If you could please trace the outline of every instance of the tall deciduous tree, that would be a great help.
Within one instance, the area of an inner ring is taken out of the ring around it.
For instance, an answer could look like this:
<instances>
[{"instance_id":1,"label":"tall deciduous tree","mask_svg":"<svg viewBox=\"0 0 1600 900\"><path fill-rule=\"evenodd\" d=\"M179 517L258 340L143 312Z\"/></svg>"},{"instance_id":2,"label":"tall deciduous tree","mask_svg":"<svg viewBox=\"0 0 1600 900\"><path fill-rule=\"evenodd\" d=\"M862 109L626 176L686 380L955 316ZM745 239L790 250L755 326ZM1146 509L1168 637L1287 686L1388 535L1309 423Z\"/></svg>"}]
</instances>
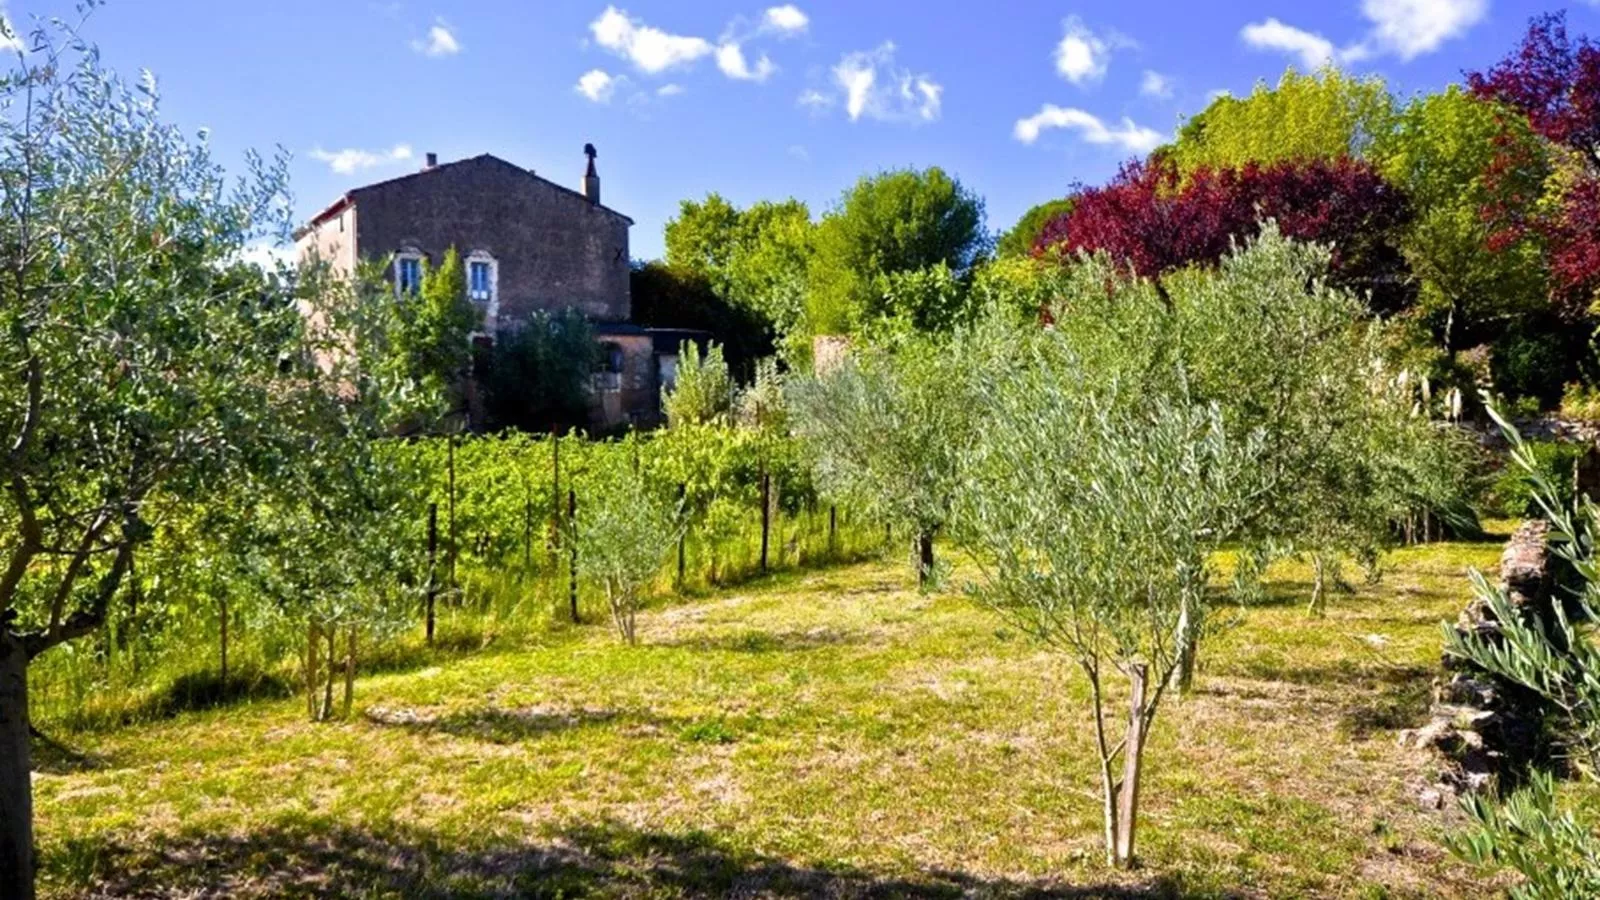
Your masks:
<instances>
[{"instance_id":1,"label":"tall deciduous tree","mask_svg":"<svg viewBox=\"0 0 1600 900\"><path fill-rule=\"evenodd\" d=\"M815 253L811 260L806 308L807 325L813 334L846 332L869 320L902 314L880 291L881 277L924 269L942 264L956 274L964 274L984 247L984 204L980 198L938 167L921 170L900 170L862 178L822 219L815 236Z\"/></svg>"},{"instance_id":2,"label":"tall deciduous tree","mask_svg":"<svg viewBox=\"0 0 1600 900\"><path fill-rule=\"evenodd\" d=\"M99 628L128 573L133 554L161 526L152 499L162 492L191 501L224 489L245 469L268 467L283 449L277 441L279 397L300 390L305 372L299 313L281 283L235 263L248 240L284 233L284 161L251 157L247 176L231 186L202 143L161 122L153 81L125 85L69 32L40 32L0 86L0 203L0 243L7 247L0 279L0 425L5 440L0 455L0 824L0 896L33 897L27 671L30 659Z\"/></svg>"},{"instance_id":3,"label":"tall deciduous tree","mask_svg":"<svg viewBox=\"0 0 1600 900\"><path fill-rule=\"evenodd\" d=\"M1370 296L1373 308L1384 312L1404 306L1410 297L1403 262L1396 245L1400 229L1410 217L1405 197L1368 164L1349 159L1245 165L1237 168L1195 170L1185 175L1168 160L1127 165L1109 185L1082 191L1072 212L1051 222L1040 236L1040 246L1070 253L1103 251L1141 275L1154 278L1189 265L1212 265L1236 245L1256 234L1262 221L1272 219L1284 235L1331 246L1333 276L1340 284Z\"/></svg>"},{"instance_id":4,"label":"tall deciduous tree","mask_svg":"<svg viewBox=\"0 0 1600 900\"><path fill-rule=\"evenodd\" d=\"M1556 172L1542 198L1515 189L1517 180L1538 158L1525 143L1503 137L1497 145L1500 155L1490 172L1510 186L1489 212L1500 242L1518 241L1531 232L1547 242L1550 295L1556 309L1572 322L1587 317L1600 289L1600 165L1600 47L1586 37L1568 38L1564 13L1534 18L1519 49L1487 71L1468 74L1468 85L1475 95L1500 103L1526 118L1526 124L1560 150L1554 161Z\"/></svg>"},{"instance_id":5,"label":"tall deciduous tree","mask_svg":"<svg viewBox=\"0 0 1600 900\"><path fill-rule=\"evenodd\" d=\"M1318 160L1330 163L1345 158L1361 158L1393 128L1395 112L1393 100L1381 78L1355 78L1332 67L1310 75L1288 70L1275 87L1261 83L1246 97L1221 96L1183 126L1175 143L1157 154L1164 156L1185 175L1203 169L1239 168L1251 163L1264 164Z\"/></svg>"},{"instance_id":6,"label":"tall deciduous tree","mask_svg":"<svg viewBox=\"0 0 1600 900\"><path fill-rule=\"evenodd\" d=\"M1497 342L1546 305L1542 242L1530 232L1498 242L1484 212L1511 197L1537 198L1550 171L1538 138L1502 108L1452 86L1440 93L1418 96L1397 115L1395 127L1371 152L1385 177L1406 192L1415 215L1399 241L1419 290L1417 314L1448 366L1459 350ZM1496 174L1495 161L1508 151L1518 154L1526 164Z\"/></svg>"},{"instance_id":7,"label":"tall deciduous tree","mask_svg":"<svg viewBox=\"0 0 1600 900\"><path fill-rule=\"evenodd\" d=\"M396 349L406 361L412 377L442 394L458 391L472 357L470 334L481 326L479 313L468 298L465 270L458 252L454 246L448 248L438 266L424 265L420 288L416 296L400 299L395 337Z\"/></svg>"},{"instance_id":8,"label":"tall deciduous tree","mask_svg":"<svg viewBox=\"0 0 1600 900\"><path fill-rule=\"evenodd\" d=\"M721 300L763 319L768 327L781 335L792 330L800 319L813 229L807 205L795 200L758 202L741 211L714 192L703 201L682 201L678 216L666 224L666 264L674 270L700 276Z\"/></svg>"},{"instance_id":9,"label":"tall deciduous tree","mask_svg":"<svg viewBox=\"0 0 1600 900\"><path fill-rule=\"evenodd\" d=\"M996 242L995 255L1001 258L1023 256L1032 253L1042 231L1050 221L1068 214L1073 210L1076 202L1075 197L1066 197L1040 203L1030 208L1011 229L1002 234Z\"/></svg>"}]
</instances>

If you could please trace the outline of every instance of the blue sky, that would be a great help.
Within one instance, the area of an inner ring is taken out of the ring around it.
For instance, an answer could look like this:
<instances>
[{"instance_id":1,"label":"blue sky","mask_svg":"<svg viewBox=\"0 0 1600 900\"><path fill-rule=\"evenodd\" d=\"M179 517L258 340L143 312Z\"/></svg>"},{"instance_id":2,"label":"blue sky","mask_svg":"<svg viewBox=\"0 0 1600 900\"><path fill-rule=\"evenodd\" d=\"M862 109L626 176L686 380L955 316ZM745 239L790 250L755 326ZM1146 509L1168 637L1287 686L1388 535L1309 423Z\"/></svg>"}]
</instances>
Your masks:
<instances>
[{"instance_id":1,"label":"blue sky","mask_svg":"<svg viewBox=\"0 0 1600 900\"><path fill-rule=\"evenodd\" d=\"M1007 228L1029 205L1064 193L1073 182L1097 182L1162 138L1221 89L1240 94L1285 69L1332 59L1357 72L1382 74L1399 94L1438 88L1498 59L1514 45L1531 16L1563 6L1523 0L1232 0L1131 0L1073 3L821 0L620 0L112 0L92 17L86 33L119 70L151 69L159 79L168 120L209 130L220 159L236 163L247 148L290 150L297 211L306 216L348 188L413 170L430 150L446 161L489 151L575 188L582 173L584 142L597 144L606 203L634 217L633 254L646 259L662 252L661 228L681 199L718 191L737 203L797 196L819 213L861 174L886 168L941 165L986 198L991 228ZM0 9L22 28L34 16L71 9L57 0L0 0ZM1600 35L1600 0L1568 4L1571 30Z\"/></svg>"}]
</instances>

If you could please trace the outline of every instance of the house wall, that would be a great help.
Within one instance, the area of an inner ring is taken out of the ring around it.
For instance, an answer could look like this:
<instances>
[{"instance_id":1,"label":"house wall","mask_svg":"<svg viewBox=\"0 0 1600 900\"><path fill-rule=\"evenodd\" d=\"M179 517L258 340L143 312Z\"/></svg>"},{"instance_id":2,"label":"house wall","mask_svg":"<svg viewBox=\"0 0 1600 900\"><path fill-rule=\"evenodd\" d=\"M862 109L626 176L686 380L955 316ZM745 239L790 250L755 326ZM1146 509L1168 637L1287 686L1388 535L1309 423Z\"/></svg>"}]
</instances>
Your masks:
<instances>
[{"instance_id":1,"label":"house wall","mask_svg":"<svg viewBox=\"0 0 1600 900\"><path fill-rule=\"evenodd\" d=\"M297 260L303 263L314 256L328 263L336 272L346 275L354 274L357 246L356 208L348 207L338 215L316 224L300 235L296 242Z\"/></svg>"},{"instance_id":2,"label":"house wall","mask_svg":"<svg viewBox=\"0 0 1600 900\"><path fill-rule=\"evenodd\" d=\"M362 258L381 258L404 249L417 249L436 262L454 245L464 258L473 251L484 251L496 258L498 273L499 323L509 326L536 310L557 311L571 306L597 322L624 322L630 315L628 219L573 192L493 157L477 157L353 191L353 199L360 212L356 233Z\"/></svg>"},{"instance_id":3,"label":"house wall","mask_svg":"<svg viewBox=\"0 0 1600 900\"><path fill-rule=\"evenodd\" d=\"M602 333L596 336L603 348L613 345L622 351L623 363L621 373L597 373L592 383L590 419L598 426L607 429L629 424L646 428L660 424L660 390L653 341L646 334L612 334Z\"/></svg>"}]
</instances>

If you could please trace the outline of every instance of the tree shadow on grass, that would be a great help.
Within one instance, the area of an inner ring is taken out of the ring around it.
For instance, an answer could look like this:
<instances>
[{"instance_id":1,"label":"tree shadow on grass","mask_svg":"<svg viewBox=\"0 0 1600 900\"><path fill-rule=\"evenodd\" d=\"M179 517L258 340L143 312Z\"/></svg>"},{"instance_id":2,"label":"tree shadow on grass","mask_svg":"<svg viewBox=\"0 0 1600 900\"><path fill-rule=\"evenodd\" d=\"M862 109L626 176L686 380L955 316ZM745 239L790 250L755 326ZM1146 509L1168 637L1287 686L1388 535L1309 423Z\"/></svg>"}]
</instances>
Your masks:
<instances>
[{"instance_id":1,"label":"tree shadow on grass","mask_svg":"<svg viewBox=\"0 0 1600 900\"><path fill-rule=\"evenodd\" d=\"M866 635L832 628L816 628L805 631L769 632L761 631L743 631L738 633L689 637L675 640L651 642L651 646L706 651L760 654L764 653L804 651L836 646L858 645L866 642Z\"/></svg>"},{"instance_id":2,"label":"tree shadow on grass","mask_svg":"<svg viewBox=\"0 0 1600 900\"><path fill-rule=\"evenodd\" d=\"M516 743L562 732L588 728L611 727L633 728L651 732L681 724L669 719L648 713L608 709L527 707L510 709L486 706L448 712L374 706L365 711L366 720L376 725L402 728L421 733L438 733L502 744Z\"/></svg>"},{"instance_id":3,"label":"tree shadow on grass","mask_svg":"<svg viewBox=\"0 0 1600 900\"><path fill-rule=\"evenodd\" d=\"M31 731L31 762L33 772L55 775L66 775L107 769L112 767L111 761L97 754L85 753L66 745L34 727Z\"/></svg>"},{"instance_id":4,"label":"tree shadow on grass","mask_svg":"<svg viewBox=\"0 0 1600 900\"><path fill-rule=\"evenodd\" d=\"M468 850L442 846L436 836L404 828L379 831L297 824L237 835L181 835L135 847L82 839L58 851L64 866L79 863L68 879L89 887L78 892L89 897L328 897L332 896L439 897L918 898L1124 898L1230 897L1229 893L1188 893L1180 883L1162 878L1139 884L1072 885L985 878L961 872L928 871L904 877L845 866L808 866L739 849L706 832L667 833L641 830L616 821L559 830L546 841ZM47 857L46 871L59 879L55 861Z\"/></svg>"},{"instance_id":5,"label":"tree shadow on grass","mask_svg":"<svg viewBox=\"0 0 1600 900\"><path fill-rule=\"evenodd\" d=\"M1255 680L1316 689L1302 700L1338 708L1339 728L1353 739L1363 740L1380 731L1391 731L1420 726L1427 720L1434 670L1420 665L1401 665L1343 660L1325 665L1277 665L1265 660L1246 661L1234 674ZM1224 697L1249 696L1250 690L1232 685L1226 688L1202 686L1201 691ZM1268 690L1256 698L1272 696Z\"/></svg>"}]
</instances>

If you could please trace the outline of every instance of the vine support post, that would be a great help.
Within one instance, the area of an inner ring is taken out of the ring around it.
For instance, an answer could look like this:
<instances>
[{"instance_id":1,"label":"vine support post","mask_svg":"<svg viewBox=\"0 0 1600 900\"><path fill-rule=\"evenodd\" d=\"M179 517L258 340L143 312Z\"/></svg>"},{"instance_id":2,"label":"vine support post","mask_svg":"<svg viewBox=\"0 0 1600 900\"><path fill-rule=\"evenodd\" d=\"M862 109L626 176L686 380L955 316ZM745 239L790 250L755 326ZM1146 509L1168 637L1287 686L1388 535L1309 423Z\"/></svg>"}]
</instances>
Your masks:
<instances>
[{"instance_id":1,"label":"vine support post","mask_svg":"<svg viewBox=\"0 0 1600 900\"><path fill-rule=\"evenodd\" d=\"M578 582L579 578L579 555L577 542L574 537L568 541L569 561L569 614L571 622L575 624L580 623ZM576 529L576 517L577 503L575 491L569 487L567 498L567 517L571 527Z\"/></svg>"},{"instance_id":2,"label":"vine support post","mask_svg":"<svg viewBox=\"0 0 1600 900\"><path fill-rule=\"evenodd\" d=\"M453 592L457 586L457 551L458 553L456 522L456 434L453 430L448 436L447 464L448 474L448 536L447 559L449 586Z\"/></svg>"},{"instance_id":3,"label":"vine support post","mask_svg":"<svg viewBox=\"0 0 1600 900\"><path fill-rule=\"evenodd\" d=\"M764 468L760 476L761 504L761 533L760 556L760 571L765 574L769 568L769 556L771 513L771 484L770 475Z\"/></svg>"},{"instance_id":4,"label":"vine support post","mask_svg":"<svg viewBox=\"0 0 1600 900\"><path fill-rule=\"evenodd\" d=\"M434 642L436 615L436 603L438 592L438 572L437 561L438 539L438 505L435 501L429 505L427 536L428 568L428 577L425 604L425 623L426 643L431 647Z\"/></svg>"}]
</instances>

